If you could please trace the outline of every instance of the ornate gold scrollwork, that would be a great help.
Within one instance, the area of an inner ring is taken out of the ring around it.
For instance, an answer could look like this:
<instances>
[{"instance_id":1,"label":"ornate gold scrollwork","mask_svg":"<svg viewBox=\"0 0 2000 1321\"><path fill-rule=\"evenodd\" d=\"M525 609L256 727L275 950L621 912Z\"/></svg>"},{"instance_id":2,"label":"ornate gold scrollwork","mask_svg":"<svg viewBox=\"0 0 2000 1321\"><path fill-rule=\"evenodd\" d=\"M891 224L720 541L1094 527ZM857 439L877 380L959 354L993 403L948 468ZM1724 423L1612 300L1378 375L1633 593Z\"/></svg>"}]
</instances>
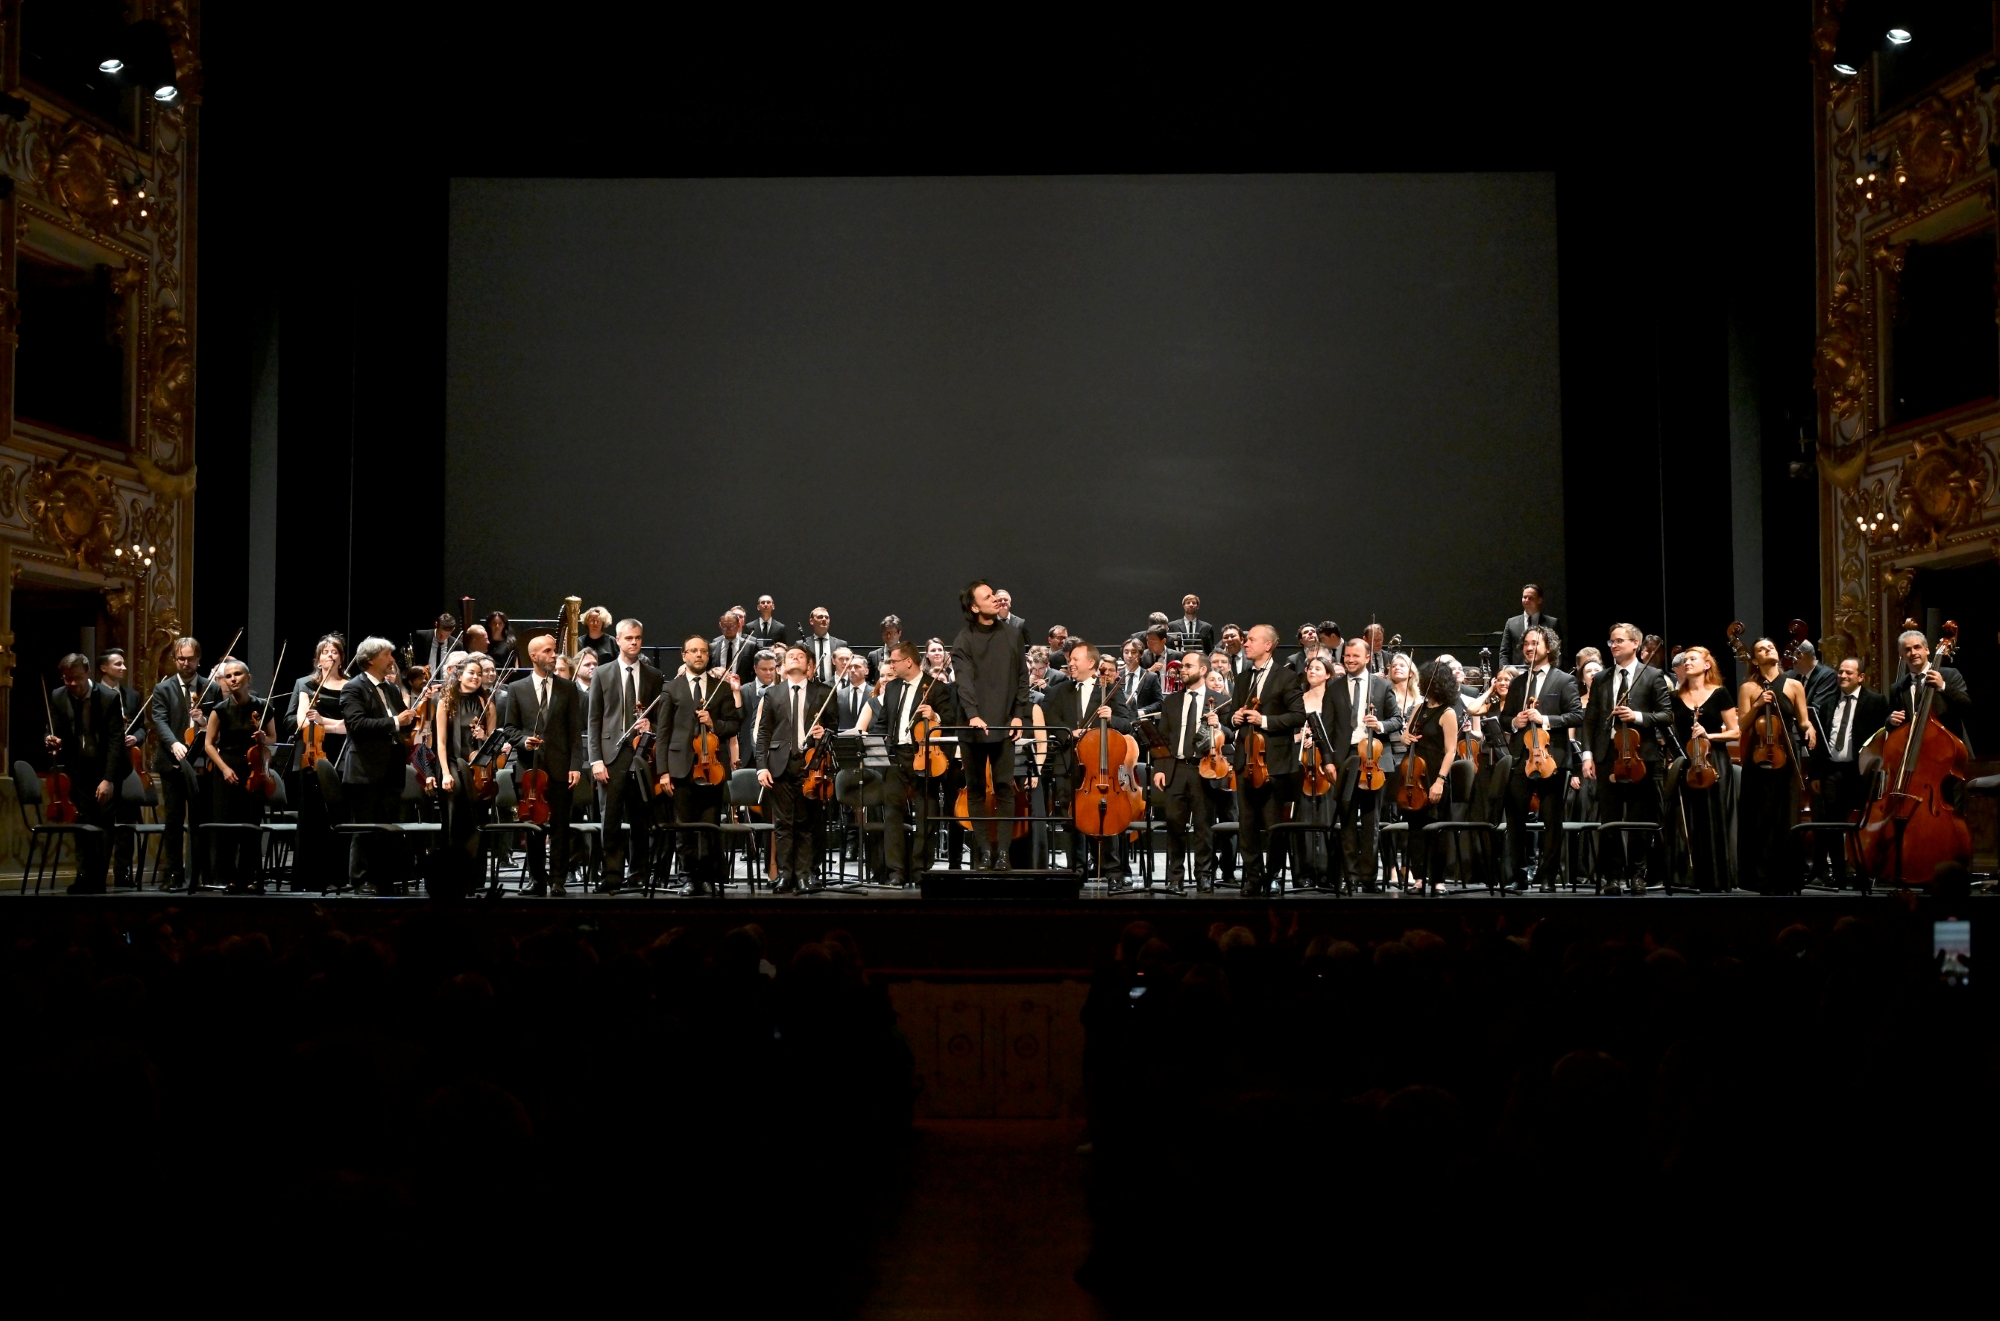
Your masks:
<instances>
[{"instance_id":1,"label":"ornate gold scrollwork","mask_svg":"<svg viewBox=\"0 0 2000 1321\"><path fill-rule=\"evenodd\" d=\"M1969 97L1952 102L1939 93L1920 103L1891 151L1895 185L1893 195L1898 211L1926 203L1952 185L1966 172L1969 142L1977 134L1976 113Z\"/></svg>"},{"instance_id":2,"label":"ornate gold scrollwork","mask_svg":"<svg viewBox=\"0 0 2000 1321\"><path fill-rule=\"evenodd\" d=\"M0 466L0 518L12 518L16 515L19 483L19 472L11 466Z\"/></svg>"},{"instance_id":3,"label":"ornate gold scrollwork","mask_svg":"<svg viewBox=\"0 0 2000 1321\"><path fill-rule=\"evenodd\" d=\"M152 381L149 397L151 424L156 437L171 446L170 463L184 455L193 368L193 359L187 330L178 307L168 307L160 314L153 331L154 344ZM191 490L191 464L171 473L154 467L151 472L166 477L188 476ZM142 468L149 485L154 485L154 477Z\"/></svg>"},{"instance_id":4,"label":"ornate gold scrollwork","mask_svg":"<svg viewBox=\"0 0 2000 1321\"><path fill-rule=\"evenodd\" d=\"M22 508L39 542L62 549L80 570L94 568L117 541L121 522L118 494L109 477L100 472L98 460L72 453L59 464L36 463L20 494Z\"/></svg>"},{"instance_id":5,"label":"ornate gold scrollwork","mask_svg":"<svg viewBox=\"0 0 2000 1321\"><path fill-rule=\"evenodd\" d=\"M82 119L73 119L55 133L46 150L46 170L43 182L47 196L76 222L104 234L111 232L123 225L127 204L115 154L107 148L102 134Z\"/></svg>"},{"instance_id":6,"label":"ornate gold scrollwork","mask_svg":"<svg viewBox=\"0 0 2000 1321\"><path fill-rule=\"evenodd\" d=\"M1819 388L1827 400L1832 425L1820 442L1817 457L1821 471L1835 487L1852 488L1867 461L1866 393L1868 385L1866 312L1857 291L1846 281L1835 284L1827 316L1827 327L1817 346L1815 372Z\"/></svg>"},{"instance_id":7,"label":"ornate gold scrollwork","mask_svg":"<svg viewBox=\"0 0 2000 1321\"><path fill-rule=\"evenodd\" d=\"M1920 542L1935 550L1943 533L1974 520L1991 487L1991 459L1985 447L1976 440L1956 440L1939 431L1916 439L1912 456L1902 464L1894 497L1903 540L1911 545Z\"/></svg>"},{"instance_id":8,"label":"ornate gold scrollwork","mask_svg":"<svg viewBox=\"0 0 2000 1321\"><path fill-rule=\"evenodd\" d=\"M1837 666L1840 660L1851 656L1861 659L1865 671L1868 667L1868 640L1869 634L1865 609L1859 595L1844 591L1839 596L1833 615L1833 624L1830 636L1822 639L1822 650L1828 663Z\"/></svg>"}]
</instances>

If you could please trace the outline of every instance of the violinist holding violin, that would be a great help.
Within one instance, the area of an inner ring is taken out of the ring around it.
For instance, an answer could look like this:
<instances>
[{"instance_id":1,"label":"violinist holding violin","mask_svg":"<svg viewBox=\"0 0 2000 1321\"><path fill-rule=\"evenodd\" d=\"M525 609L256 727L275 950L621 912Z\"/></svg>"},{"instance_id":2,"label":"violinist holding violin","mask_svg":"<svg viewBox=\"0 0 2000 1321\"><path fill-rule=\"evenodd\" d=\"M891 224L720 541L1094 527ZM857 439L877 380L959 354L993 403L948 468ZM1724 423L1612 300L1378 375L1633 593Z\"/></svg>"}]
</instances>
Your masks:
<instances>
[{"instance_id":1,"label":"violinist holding violin","mask_svg":"<svg viewBox=\"0 0 2000 1321\"><path fill-rule=\"evenodd\" d=\"M770 794L774 823L773 839L779 893L797 893L812 881L823 812L822 804L805 793L803 782L807 753L829 733L822 722L834 689L815 677L816 660L803 643L792 643L786 646L782 680L763 696L754 743L759 782Z\"/></svg>"},{"instance_id":2,"label":"violinist holding violin","mask_svg":"<svg viewBox=\"0 0 2000 1321\"><path fill-rule=\"evenodd\" d=\"M900 641L884 649L885 680L882 696L882 729L892 763L884 773L883 795L887 884L903 887L914 883L913 871L922 870L931 857L929 826L932 801L930 778L918 764L921 750L914 734L920 725L938 726L958 723L949 686L926 671L922 650L914 642ZM908 839L907 824L914 818L915 844Z\"/></svg>"},{"instance_id":3,"label":"violinist holding violin","mask_svg":"<svg viewBox=\"0 0 2000 1321\"><path fill-rule=\"evenodd\" d=\"M1273 626L1258 623L1245 638L1245 650L1252 667L1237 675L1228 722L1236 733L1234 758L1237 777L1239 841L1243 862L1242 892L1246 895L1269 894L1270 879L1282 863L1281 846L1270 846L1269 829L1287 818L1297 795L1299 761L1293 733L1305 723L1301 681L1299 673L1274 661L1279 636Z\"/></svg>"},{"instance_id":4,"label":"violinist holding violin","mask_svg":"<svg viewBox=\"0 0 2000 1321\"><path fill-rule=\"evenodd\" d=\"M1527 820L1538 799L1538 818L1543 826L1538 877L1545 887L1552 887L1561 869L1563 853L1562 824L1564 819L1570 745L1566 731L1583 723L1583 706L1573 677L1555 666L1559 640L1552 629L1541 625L1530 627L1520 641L1520 653L1526 671L1513 676L1500 714L1512 760L1507 787L1506 804L1513 890L1527 890ZM1538 777L1531 776L1529 737L1530 726L1545 733L1553 772Z\"/></svg>"},{"instance_id":5,"label":"violinist holding violin","mask_svg":"<svg viewBox=\"0 0 2000 1321\"><path fill-rule=\"evenodd\" d=\"M338 766L345 739L345 726L340 717L340 692L348 680L344 679L345 645L341 635L331 632L316 643L313 669L297 681L282 716L281 733L292 740L295 750L293 759L299 832L296 867L314 873L338 864L331 821L321 794L315 763L322 759ZM326 891L337 887L323 880L316 888Z\"/></svg>"},{"instance_id":6,"label":"violinist holding violin","mask_svg":"<svg viewBox=\"0 0 2000 1321\"><path fill-rule=\"evenodd\" d=\"M409 771L407 752L401 736L412 729L416 718L400 687L390 679L397 665L393 644L386 638L371 635L357 647L356 661L363 673L340 691L340 711L347 738L341 765L342 791L351 821L358 823L393 823L400 816L402 794ZM358 889L365 887L380 895L393 892L392 841L384 841L377 832L357 832L350 844L349 881Z\"/></svg>"},{"instance_id":7,"label":"violinist holding violin","mask_svg":"<svg viewBox=\"0 0 2000 1321\"><path fill-rule=\"evenodd\" d=\"M1211 891L1214 864L1205 781L1198 770L1201 756L1220 735L1220 725L1206 681L1207 657L1202 651L1188 651L1180 658L1180 689L1165 699L1160 714L1161 751L1154 753L1152 785L1162 793L1169 845L1167 875L1169 888L1183 888L1190 827L1193 835L1195 880L1200 891Z\"/></svg>"},{"instance_id":8,"label":"violinist holding violin","mask_svg":"<svg viewBox=\"0 0 2000 1321\"><path fill-rule=\"evenodd\" d=\"M662 764L666 777L660 782L671 799L676 826L697 823L719 824L727 789L729 744L741 726L740 678L734 671L718 666L711 670L709 642L698 634L685 637L682 647L683 666L667 687L655 720L666 733ZM688 895L719 893L724 879L720 837L702 830L679 831L676 844L684 874L689 878ZM697 739L714 739L713 760L722 776L712 784L706 774L695 775Z\"/></svg>"},{"instance_id":9,"label":"violinist holding violin","mask_svg":"<svg viewBox=\"0 0 2000 1321\"><path fill-rule=\"evenodd\" d=\"M1661 823L1662 731L1672 721L1672 691L1664 671L1643 658L1645 637L1635 625L1620 622L1611 628L1607 645L1612 665L1596 677L1583 721L1582 778L1596 781L1599 820ZM1657 835L1648 849L1647 871L1663 876L1663 839ZM1626 870L1633 892L1644 892L1644 882L1628 864ZM1627 847L1621 835L1616 847Z\"/></svg>"},{"instance_id":10,"label":"violinist holding violin","mask_svg":"<svg viewBox=\"0 0 2000 1321\"><path fill-rule=\"evenodd\" d=\"M1801 813L1803 783L1798 759L1818 746L1806 701L1806 686L1785 671L1779 648L1772 638L1757 638L1750 651L1751 670L1738 695L1739 728L1745 745L1737 813L1737 862L1740 885L1767 894L1794 894L1800 882L1798 858L1789 836ZM1597 682L1604 683L1610 678L1608 670Z\"/></svg>"},{"instance_id":11,"label":"violinist holding violin","mask_svg":"<svg viewBox=\"0 0 2000 1321\"><path fill-rule=\"evenodd\" d=\"M1716 891L1730 887L1726 830L1731 779L1728 749L1738 738L1739 712L1730 692L1720 683L1714 658L1707 648L1693 645L1682 652L1679 687L1672 706L1673 728L1681 756L1667 776L1669 798L1675 809L1676 838L1685 837L1691 883L1700 891Z\"/></svg>"},{"instance_id":12,"label":"violinist holding violin","mask_svg":"<svg viewBox=\"0 0 2000 1321\"><path fill-rule=\"evenodd\" d=\"M143 796L139 785L126 785L142 762L145 731L139 715L143 706L138 694L127 682L129 670L125 653L121 648L111 647L99 656L99 684L116 700L116 715L124 761L114 786L111 808L116 828L113 839L112 884L121 889L129 883L136 832L122 827L138 824L140 819Z\"/></svg>"},{"instance_id":13,"label":"violinist holding violin","mask_svg":"<svg viewBox=\"0 0 2000 1321\"><path fill-rule=\"evenodd\" d=\"M206 819L207 803L197 776L207 765L198 741L191 747L188 732L206 725L200 708L209 686L199 673L202 653L198 640L186 636L176 639L172 646L173 671L162 677L150 696L148 716L155 738L154 770L163 812L166 860L165 889L176 890L186 884L184 862L187 832ZM197 852L193 870L197 880L202 872L202 860Z\"/></svg>"},{"instance_id":14,"label":"violinist holding violin","mask_svg":"<svg viewBox=\"0 0 2000 1321\"><path fill-rule=\"evenodd\" d=\"M262 819L267 799L251 787L253 748L262 747L267 760L277 743L266 723L268 703L251 692L249 668L234 658L223 662L218 681L223 700L209 713L205 733L206 753L214 769L212 819L217 822L258 824ZM219 832L210 862L211 875L233 893L248 893L262 889L257 880L261 842L254 832Z\"/></svg>"},{"instance_id":15,"label":"violinist holding violin","mask_svg":"<svg viewBox=\"0 0 2000 1321\"><path fill-rule=\"evenodd\" d=\"M581 779L584 762L583 694L575 682L556 673L556 641L544 632L528 639L525 652L533 673L507 685L506 736L514 750L513 761L524 772L541 770L548 779L540 791L546 798L549 810L546 831L531 835L527 848L531 895L564 894L575 789ZM557 873L551 877L546 859L557 860Z\"/></svg>"},{"instance_id":16,"label":"violinist holding violin","mask_svg":"<svg viewBox=\"0 0 2000 1321\"><path fill-rule=\"evenodd\" d=\"M642 656L643 623L631 618L619 621L615 630L617 655L598 664L591 676L585 736L591 774L600 792L604 874L597 890L613 894L625 884L626 858L625 826L629 817L632 851L631 884L643 883L651 860L649 817L656 774L650 760L636 758L634 742L654 730L653 714L666 682L661 672Z\"/></svg>"},{"instance_id":17,"label":"violinist holding violin","mask_svg":"<svg viewBox=\"0 0 2000 1321\"><path fill-rule=\"evenodd\" d=\"M435 743L439 760L439 787L443 794L448 897L462 897L478 885L479 828L490 818L492 802L476 791L472 764L499 724L499 713L481 690L485 675L477 654L454 653L448 668L448 682L435 710Z\"/></svg>"},{"instance_id":18,"label":"violinist holding violin","mask_svg":"<svg viewBox=\"0 0 2000 1321\"><path fill-rule=\"evenodd\" d=\"M112 804L116 785L129 766L113 696L90 679L88 658L73 652L60 660L61 685L49 696L50 730L43 743L54 756L53 771L67 776L79 824L98 826L98 832L79 833L77 878L67 891L76 894L104 894L110 837L113 832Z\"/></svg>"},{"instance_id":19,"label":"violinist holding violin","mask_svg":"<svg viewBox=\"0 0 2000 1321\"><path fill-rule=\"evenodd\" d=\"M1330 695L1322 718L1339 754L1338 815L1346 888L1361 887L1365 892L1378 893L1377 832L1384 783L1365 787L1364 767L1372 766L1383 774L1393 771L1399 759L1398 744L1391 736L1400 732L1403 725L1390 679L1371 669L1371 649L1365 637L1345 641L1341 654L1342 673L1328 681Z\"/></svg>"}]
</instances>

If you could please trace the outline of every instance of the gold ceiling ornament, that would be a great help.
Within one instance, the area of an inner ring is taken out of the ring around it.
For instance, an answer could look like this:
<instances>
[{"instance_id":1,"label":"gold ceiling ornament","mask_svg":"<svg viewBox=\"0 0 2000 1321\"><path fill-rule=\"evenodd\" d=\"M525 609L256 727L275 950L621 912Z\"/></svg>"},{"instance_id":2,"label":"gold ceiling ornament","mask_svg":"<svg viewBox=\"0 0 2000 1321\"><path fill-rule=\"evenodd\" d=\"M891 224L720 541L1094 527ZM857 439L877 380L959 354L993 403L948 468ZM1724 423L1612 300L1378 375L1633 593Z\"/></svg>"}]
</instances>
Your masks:
<instances>
[{"instance_id":1,"label":"gold ceiling ornament","mask_svg":"<svg viewBox=\"0 0 2000 1321\"><path fill-rule=\"evenodd\" d=\"M174 642L183 634L181 622L172 609L157 609L153 615L153 620L148 632L148 650L154 658L155 664L154 672L160 674L168 673L174 668L173 653Z\"/></svg>"},{"instance_id":2,"label":"gold ceiling ornament","mask_svg":"<svg viewBox=\"0 0 2000 1321\"><path fill-rule=\"evenodd\" d=\"M1894 497L1903 539L1908 544L1924 543L1928 549L1937 549L1942 533L1975 520L1992 486L1992 458L1978 439L1955 439L1942 432L1934 432L1914 440L1912 456L1903 462Z\"/></svg>"},{"instance_id":3,"label":"gold ceiling ornament","mask_svg":"<svg viewBox=\"0 0 2000 1321\"><path fill-rule=\"evenodd\" d=\"M1859 595L1853 592L1841 592L1833 614L1833 626L1830 634L1821 640L1822 655L1829 665L1837 666L1841 660L1851 656L1861 659L1865 672L1867 668L1867 639L1869 635L1865 608Z\"/></svg>"},{"instance_id":4,"label":"gold ceiling ornament","mask_svg":"<svg viewBox=\"0 0 2000 1321\"><path fill-rule=\"evenodd\" d=\"M1936 93L1919 103L1904 129L1897 136L1891 152L1892 178L1895 186L1891 193L1899 210L1931 200L1966 173L1972 139L1978 135L1975 110L1969 96L1954 101Z\"/></svg>"},{"instance_id":5,"label":"gold ceiling ornament","mask_svg":"<svg viewBox=\"0 0 2000 1321\"><path fill-rule=\"evenodd\" d=\"M119 538L121 519L118 494L110 478L102 473L97 459L73 453L58 463L36 462L20 494L21 507L39 542L62 549L79 569L95 569Z\"/></svg>"},{"instance_id":6,"label":"gold ceiling ornament","mask_svg":"<svg viewBox=\"0 0 2000 1321\"><path fill-rule=\"evenodd\" d=\"M81 119L73 119L54 134L46 155L45 191L50 200L64 210L71 220L105 234L122 226L128 204L115 153L107 147L102 133Z\"/></svg>"},{"instance_id":7,"label":"gold ceiling ornament","mask_svg":"<svg viewBox=\"0 0 2000 1321\"><path fill-rule=\"evenodd\" d=\"M1885 566L1881 571L1881 581L1888 599L1899 605L1907 601L1914 587L1915 569L1906 567L1901 569Z\"/></svg>"},{"instance_id":8,"label":"gold ceiling ornament","mask_svg":"<svg viewBox=\"0 0 2000 1321\"><path fill-rule=\"evenodd\" d=\"M134 450L130 460L147 488L164 501L178 501L192 494L196 488L196 474L194 466L190 465L185 471L174 473L167 472L141 451Z\"/></svg>"},{"instance_id":9,"label":"gold ceiling ornament","mask_svg":"<svg viewBox=\"0 0 2000 1321\"><path fill-rule=\"evenodd\" d=\"M148 394L151 427L157 439L167 443L170 462L176 462L185 454L193 368L193 359L188 332L179 309L170 305L162 310L154 326L151 384ZM149 486L154 484L153 477L147 477ZM191 474L191 463L185 470Z\"/></svg>"},{"instance_id":10,"label":"gold ceiling ornament","mask_svg":"<svg viewBox=\"0 0 2000 1321\"><path fill-rule=\"evenodd\" d=\"M1827 405L1831 425L1819 444L1817 457L1821 471L1836 487L1851 488L1866 463L1867 433L1865 406L1868 378L1865 355L1867 318L1865 309L1850 283L1836 283L1829 305L1826 330L1819 339L1815 359L1816 382Z\"/></svg>"},{"instance_id":11,"label":"gold ceiling ornament","mask_svg":"<svg viewBox=\"0 0 2000 1321\"><path fill-rule=\"evenodd\" d=\"M19 471L10 466L0 466L0 517L11 518L16 515L19 483Z\"/></svg>"}]
</instances>

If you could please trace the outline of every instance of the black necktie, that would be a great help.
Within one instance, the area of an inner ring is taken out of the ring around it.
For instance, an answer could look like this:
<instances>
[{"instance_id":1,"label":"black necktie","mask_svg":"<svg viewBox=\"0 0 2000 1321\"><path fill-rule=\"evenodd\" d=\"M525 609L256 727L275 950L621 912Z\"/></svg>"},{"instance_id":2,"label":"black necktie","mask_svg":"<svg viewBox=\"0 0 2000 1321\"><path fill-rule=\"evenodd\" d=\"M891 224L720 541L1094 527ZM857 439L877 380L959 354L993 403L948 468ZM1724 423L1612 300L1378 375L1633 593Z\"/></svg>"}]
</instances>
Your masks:
<instances>
[{"instance_id":1,"label":"black necktie","mask_svg":"<svg viewBox=\"0 0 2000 1321\"><path fill-rule=\"evenodd\" d=\"M624 666L624 717L621 723L622 728L629 729L636 723L638 706L635 671L631 666Z\"/></svg>"},{"instance_id":2,"label":"black necktie","mask_svg":"<svg viewBox=\"0 0 2000 1321\"><path fill-rule=\"evenodd\" d=\"M1847 729L1850 722L1855 698L1855 694L1847 694L1842 698L1840 711L1836 721L1831 750L1836 753L1844 751L1844 742Z\"/></svg>"},{"instance_id":3,"label":"black necktie","mask_svg":"<svg viewBox=\"0 0 2000 1321\"><path fill-rule=\"evenodd\" d=\"M1614 702L1614 707L1624 705L1629 683L1629 671L1621 669L1619 673L1619 679Z\"/></svg>"}]
</instances>

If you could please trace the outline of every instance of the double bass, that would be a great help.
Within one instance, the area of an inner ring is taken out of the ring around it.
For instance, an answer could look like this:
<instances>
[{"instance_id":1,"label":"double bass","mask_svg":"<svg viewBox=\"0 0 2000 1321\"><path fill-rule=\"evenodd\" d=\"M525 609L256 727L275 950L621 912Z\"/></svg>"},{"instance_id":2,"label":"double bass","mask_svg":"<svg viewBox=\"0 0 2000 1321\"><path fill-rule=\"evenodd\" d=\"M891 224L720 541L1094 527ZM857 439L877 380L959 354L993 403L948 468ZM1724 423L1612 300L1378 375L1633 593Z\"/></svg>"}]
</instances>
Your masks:
<instances>
[{"instance_id":1,"label":"double bass","mask_svg":"<svg viewBox=\"0 0 2000 1321\"><path fill-rule=\"evenodd\" d=\"M1885 789L1867 808L1858 836L1863 865L1873 878L1905 884L1929 884L1939 866L1949 861L1968 865L1972 850L1970 827L1943 794L1947 781L1966 778L1968 753L1964 743L1944 726L1934 712L1936 690L1926 683L1915 685L1911 717L1880 737ZM1930 666L1935 669L1954 650L1958 629L1954 620L1944 623Z\"/></svg>"}]
</instances>

